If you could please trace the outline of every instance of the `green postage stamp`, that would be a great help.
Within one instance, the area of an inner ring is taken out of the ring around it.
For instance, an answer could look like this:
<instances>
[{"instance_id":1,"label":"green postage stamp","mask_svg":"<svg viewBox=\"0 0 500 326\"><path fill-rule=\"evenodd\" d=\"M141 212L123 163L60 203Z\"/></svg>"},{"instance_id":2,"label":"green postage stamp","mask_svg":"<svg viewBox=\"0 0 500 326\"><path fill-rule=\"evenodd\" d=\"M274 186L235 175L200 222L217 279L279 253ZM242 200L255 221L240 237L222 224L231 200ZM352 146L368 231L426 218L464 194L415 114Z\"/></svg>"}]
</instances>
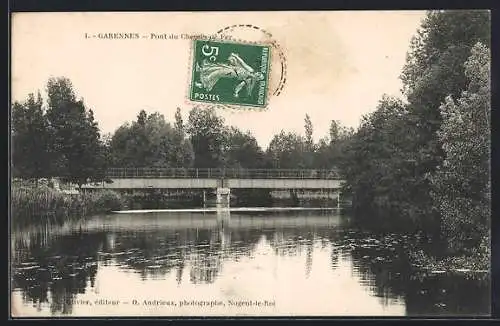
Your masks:
<instances>
[{"instance_id":1,"label":"green postage stamp","mask_svg":"<svg viewBox=\"0 0 500 326\"><path fill-rule=\"evenodd\" d=\"M193 46L192 74L189 92L190 101L245 106L266 107L268 98L270 51L270 47L266 45L249 44L210 40L195 40Z\"/></svg>"}]
</instances>

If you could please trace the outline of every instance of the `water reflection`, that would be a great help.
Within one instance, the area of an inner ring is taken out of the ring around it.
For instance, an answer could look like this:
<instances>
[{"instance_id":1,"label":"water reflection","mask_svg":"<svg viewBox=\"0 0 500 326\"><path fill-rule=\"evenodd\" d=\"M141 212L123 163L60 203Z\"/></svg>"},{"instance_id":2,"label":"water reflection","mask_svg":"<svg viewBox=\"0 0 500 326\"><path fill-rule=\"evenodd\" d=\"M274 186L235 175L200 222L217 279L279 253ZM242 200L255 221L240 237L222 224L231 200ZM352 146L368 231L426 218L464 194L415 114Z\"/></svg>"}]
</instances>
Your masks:
<instances>
[{"instance_id":1,"label":"water reflection","mask_svg":"<svg viewBox=\"0 0 500 326\"><path fill-rule=\"evenodd\" d=\"M249 314L282 315L380 315L489 314L489 279L459 275L435 274L415 274L408 261L408 248L420 245L416 236L391 234L375 234L352 227L349 218L330 212L247 213L221 211L216 213L188 213L118 214L99 217L78 224L35 228L14 234L12 244L14 303L27 315L183 315L197 313L203 315ZM204 309L131 306L130 301L152 298L230 300L267 300L276 302L272 308L245 309L225 306ZM107 299L121 300L121 304L97 305L90 303Z\"/></svg>"}]
</instances>

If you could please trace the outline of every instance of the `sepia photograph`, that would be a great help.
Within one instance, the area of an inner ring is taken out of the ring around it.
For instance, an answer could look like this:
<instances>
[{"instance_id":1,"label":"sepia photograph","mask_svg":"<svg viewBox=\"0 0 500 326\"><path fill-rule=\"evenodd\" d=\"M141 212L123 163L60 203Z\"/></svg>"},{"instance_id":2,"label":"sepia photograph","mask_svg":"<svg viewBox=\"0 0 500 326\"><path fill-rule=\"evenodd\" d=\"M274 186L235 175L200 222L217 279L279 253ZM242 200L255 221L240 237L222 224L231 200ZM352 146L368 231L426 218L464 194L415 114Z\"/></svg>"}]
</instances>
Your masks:
<instances>
[{"instance_id":1,"label":"sepia photograph","mask_svg":"<svg viewBox=\"0 0 500 326\"><path fill-rule=\"evenodd\" d=\"M9 258L10 312L11 318L146 317L261 317L342 316L441 317L489 317L491 313L491 205L490 154L491 132L491 19L489 10L343 11L14 12L11 16L11 54Z\"/></svg>"}]
</instances>

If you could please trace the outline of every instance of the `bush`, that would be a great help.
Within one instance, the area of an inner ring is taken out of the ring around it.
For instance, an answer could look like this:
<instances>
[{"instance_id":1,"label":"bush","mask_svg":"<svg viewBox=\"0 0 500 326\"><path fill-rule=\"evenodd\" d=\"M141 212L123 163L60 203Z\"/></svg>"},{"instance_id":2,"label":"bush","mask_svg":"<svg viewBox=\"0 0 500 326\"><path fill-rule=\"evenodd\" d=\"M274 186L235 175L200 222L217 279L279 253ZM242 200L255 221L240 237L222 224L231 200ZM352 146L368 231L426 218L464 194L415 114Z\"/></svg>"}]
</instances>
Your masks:
<instances>
[{"instance_id":1,"label":"bush","mask_svg":"<svg viewBox=\"0 0 500 326\"><path fill-rule=\"evenodd\" d=\"M117 193L109 190L105 190L95 194L96 195L94 205L94 209L100 212L104 212L108 213L112 211L120 210L124 206L124 202L121 196Z\"/></svg>"}]
</instances>

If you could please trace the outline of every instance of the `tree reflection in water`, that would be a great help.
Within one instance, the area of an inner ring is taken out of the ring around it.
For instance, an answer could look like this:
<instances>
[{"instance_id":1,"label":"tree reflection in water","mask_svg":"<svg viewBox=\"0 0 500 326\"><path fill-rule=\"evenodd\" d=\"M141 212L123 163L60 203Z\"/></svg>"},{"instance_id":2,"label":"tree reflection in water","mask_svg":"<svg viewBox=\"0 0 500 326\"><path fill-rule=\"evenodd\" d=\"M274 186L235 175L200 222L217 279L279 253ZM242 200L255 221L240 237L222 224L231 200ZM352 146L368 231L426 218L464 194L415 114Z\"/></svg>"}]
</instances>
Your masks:
<instances>
[{"instance_id":1,"label":"tree reflection in water","mask_svg":"<svg viewBox=\"0 0 500 326\"><path fill-rule=\"evenodd\" d=\"M485 315L490 314L490 283L489 276L483 273L466 275L458 273L443 272L430 269L424 270L413 268L409 256L410 251L423 247L425 240L418 234L413 235L369 232L358 229L341 229L340 239L331 239L332 243L336 241L337 254L332 259L335 265L339 258L338 251L343 251L345 257L349 257L353 262L355 274L362 279L364 284L386 305L392 300L404 299L407 315L468 315L472 314Z\"/></svg>"},{"instance_id":2,"label":"tree reflection in water","mask_svg":"<svg viewBox=\"0 0 500 326\"><path fill-rule=\"evenodd\" d=\"M425 314L476 314L489 312L489 281L457 275L431 274L417 274L412 270L408 256L409 249L422 245L410 235L400 234L376 234L351 227L347 218L320 214L308 215L304 212L283 215L277 214L240 215L227 213L217 215L189 214L184 213L175 217L137 215L129 218L113 215L90 223L86 226L68 230L64 233L56 228L49 230L40 227L40 232L20 233L13 237L13 288L21 291L25 304L32 304L41 309L43 304L48 304L53 314L71 314L73 301L77 295L94 288L99 266L116 266L121 269L139 274L143 280L154 279L165 279L172 272L178 285L188 282L192 284L212 284L218 279L226 262L238 262L243 258L253 260L257 248L263 244L270 247L276 257L305 257L304 277L308 278L312 271L315 250L330 250L330 266L334 272L343 260L352 262L352 274L374 295L380 298L382 304L387 305L393 300L404 300L408 315Z\"/></svg>"},{"instance_id":3,"label":"tree reflection in water","mask_svg":"<svg viewBox=\"0 0 500 326\"><path fill-rule=\"evenodd\" d=\"M42 304L49 303L52 313L70 314L72 310L72 303L77 293L84 293L88 282L93 289L98 268L97 259L97 253L101 248L106 234L102 232L91 233L77 232L55 237L48 243L44 233L33 234L28 243L22 239L16 240L16 251L26 253L22 261L13 261L13 288L21 288L23 295L23 299L26 303L30 301L40 309Z\"/></svg>"}]
</instances>

